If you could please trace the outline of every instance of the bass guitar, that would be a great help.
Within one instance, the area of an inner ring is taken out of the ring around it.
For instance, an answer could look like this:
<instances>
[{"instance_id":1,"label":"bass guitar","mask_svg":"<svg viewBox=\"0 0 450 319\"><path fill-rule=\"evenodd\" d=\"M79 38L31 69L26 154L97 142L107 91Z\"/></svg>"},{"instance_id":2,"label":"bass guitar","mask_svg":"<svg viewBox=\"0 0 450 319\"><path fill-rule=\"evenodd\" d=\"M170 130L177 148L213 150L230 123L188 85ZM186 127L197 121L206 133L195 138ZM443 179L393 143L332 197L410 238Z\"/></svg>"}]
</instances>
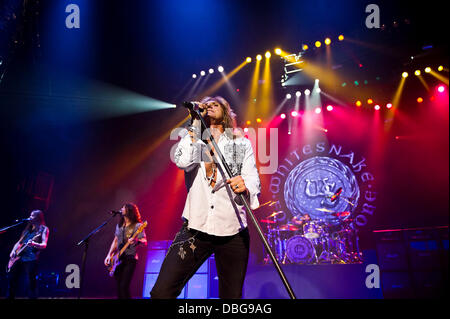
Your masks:
<instances>
[{"instance_id":1,"label":"bass guitar","mask_svg":"<svg viewBox=\"0 0 450 319\"><path fill-rule=\"evenodd\" d=\"M42 232L40 232L31 239L26 242L28 243L23 243L18 246L14 252L8 263L6 272L10 272L10 271L14 265L21 257L21 253L28 247L31 242L38 239L42 234Z\"/></svg>"},{"instance_id":2,"label":"bass guitar","mask_svg":"<svg viewBox=\"0 0 450 319\"><path fill-rule=\"evenodd\" d=\"M107 268L108 271L110 276L113 277L116 269L120 263L119 259L123 253L128 247L130 244L129 240L122 248L119 252L115 253L111 258L111 260ZM130 239L134 240L147 226L147 221L144 221L139 227Z\"/></svg>"}]
</instances>

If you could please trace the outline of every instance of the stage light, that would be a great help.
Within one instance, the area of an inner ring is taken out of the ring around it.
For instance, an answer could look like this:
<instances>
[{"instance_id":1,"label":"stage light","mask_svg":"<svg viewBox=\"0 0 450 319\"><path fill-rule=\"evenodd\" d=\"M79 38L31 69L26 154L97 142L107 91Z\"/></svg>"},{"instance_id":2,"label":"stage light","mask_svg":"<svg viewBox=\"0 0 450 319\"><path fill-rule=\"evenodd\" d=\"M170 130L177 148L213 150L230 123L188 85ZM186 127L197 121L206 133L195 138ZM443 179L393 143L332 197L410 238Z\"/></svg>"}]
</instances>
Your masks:
<instances>
[{"instance_id":1,"label":"stage light","mask_svg":"<svg viewBox=\"0 0 450 319\"><path fill-rule=\"evenodd\" d=\"M287 93L289 94L286 94L286 99L291 99L291 94Z\"/></svg>"},{"instance_id":2,"label":"stage light","mask_svg":"<svg viewBox=\"0 0 450 319\"><path fill-rule=\"evenodd\" d=\"M256 58L259 62L262 58L262 57L259 53L256 57Z\"/></svg>"},{"instance_id":3,"label":"stage light","mask_svg":"<svg viewBox=\"0 0 450 319\"><path fill-rule=\"evenodd\" d=\"M283 113L280 115L281 119L285 119L286 118L286 114L284 113Z\"/></svg>"},{"instance_id":4,"label":"stage light","mask_svg":"<svg viewBox=\"0 0 450 319\"><path fill-rule=\"evenodd\" d=\"M359 101L355 101L357 102L355 103L357 107L360 107L362 104L362 102L358 100Z\"/></svg>"},{"instance_id":5,"label":"stage light","mask_svg":"<svg viewBox=\"0 0 450 319\"><path fill-rule=\"evenodd\" d=\"M316 88L315 91L316 93L320 93L321 91L321 89L320 88Z\"/></svg>"},{"instance_id":6,"label":"stage light","mask_svg":"<svg viewBox=\"0 0 450 319\"><path fill-rule=\"evenodd\" d=\"M416 76L418 76L422 73L421 72L420 70L416 70L415 73Z\"/></svg>"},{"instance_id":7,"label":"stage light","mask_svg":"<svg viewBox=\"0 0 450 319\"><path fill-rule=\"evenodd\" d=\"M309 89L306 89L304 92L305 95L308 96L309 96L311 92L310 91Z\"/></svg>"},{"instance_id":8,"label":"stage light","mask_svg":"<svg viewBox=\"0 0 450 319\"><path fill-rule=\"evenodd\" d=\"M338 39L339 41L343 41L344 40L344 36L343 35L339 35Z\"/></svg>"},{"instance_id":9,"label":"stage light","mask_svg":"<svg viewBox=\"0 0 450 319\"><path fill-rule=\"evenodd\" d=\"M403 72L402 75L403 78L407 78L408 77L408 73L407 72Z\"/></svg>"},{"instance_id":10,"label":"stage light","mask_svg":"<svg viewBox=\"0 0 450 319\"><path fill-rule=\"evenodd\" d=\"M248 132L248 128L244 128L244 132Z\"/></svg>"},{"instance_id":11,"label":"stage light","mask_svg":"<svg viewBox=\"0 0 450 319\"><path fill-rule=\"evenodd\" d=\"M321 45L321 42L320 41L316 41L315 44L315 45L318 49Z\"/></svg>"},{"instance_id":12,"label":"stage light","mask_svg":"<svg viewBox=\"0 0 450 319\"><path fill-rule=\"evenodd\" d=\"M297 91L296 94L297 97L300 97L301 96L301 92L299 91Z\"/></svg>"},{"instance_id":13,"label":"stage light","mask_svg":"<svg viewBox=\"0 0 450 319\"><path fill-rule=\"evenodd\" d=\"M373 100L372 99L368 99L367 102L368 104L372 104L373 102Z\"/></svg>"},{"instance_id":14,"label":"stage light","mask_svg":"<svg viewBox=\"0 0 450 319\"><path fill-rule=\"evenodd\" d=\"M210 68L209 71L210 74L214 73L214 69Z\"/></svg>"},{"instance_id":15,"label":"stage light","mask_svg":"<svg viewBox=\"0 0 450 319\"><path fill-rule=\"evenodd\" d=\"M315 79L315 83L318 83L319 81L319 79Z\"/></svg>"},{"instance_id":16,"label":"stage light","mask_svg":"<svg viewBox=\"0 0 450 319\"><path fill-rule=\"evenodd\" d=\"M329 105L326 107L328 111L332 111L333 110L333 106L331 105Z\"/></svg>"},{"instance_id":17,"label":"stage light","mask_svg":"<svg viewBox=\"0 0 450 319\"><path fill-rule=\"evenodd\" d=\"M201 76L205 76L206 72L205 71L201 71L200 74Z\"/></svg>"},{"instance_id":18,"label":"stage light","mask_svg":"<svg viewBox=\"0 0 450 319\"><path fill-rule=\"evenodd\" d=\"M331 43L331 39L330 38L326 38L324 42L327 46L328 45Z\"/></svg>"},{"instance_id":19,"label":"stage light","mask_svg":"<svg viewBox=\"0 0 450 319\"><path fill-rule=\"evenodd\" d=\"M442 85L441 84L438 88L438 92L441 93L443 93L445 91L445 87Z\"/></svg>"},{"instance_id":20,"label":"stage light","mask_svg":"<svg viewBox=\"0 0 450 319\"><path fill-rule=\"evenodd\" d=\"M271 56L271 54L268 50L265 54L266 59L267 58L270 58Z\"/></svg>"},{"instance_id":21,"label":"stage light","mask_svg":"<svg viewBox=\"0 0 450 319\"><path fill-rule=\"evenodd\" d=\"M218 69L219 72L223 72L224 70L225 69L221 66L219 66Z\"/></svg>"},{"instance_id":22,"label":"stage light","mask_svg":"<svg viewBox=\"0 0 450 319\"><path fill-rule=\"evenodd\" d=\"M275 50L275 54L280 55L282 54L282 50L280 48L276 48Z\"/></svg>"},{"instance_id":23,"label":"stage light","mask_svg":"<svg viewBox=\"0 0 450 319\"><path fill-rule=\"evenodd\" d=\"M263 121L259 118L257 118L256 121L257 123L261 123Z\"/></svg>"},{"instance_id":24,"label":"stage light","mask_svg":"<svg viewBox=\"0 0 450 319\"><path fill-rule=\"evenodd\" d=\"M354 81L354 83L357 87L359 84L359 82L358 81Z\"/></svg>"},{"instance_id":25,"label":"stage light","mask_svg":"<svg viewBox=\"0 0 450 319\"><path fill-rule=\"evenodd\" d=\"M309 45L303 44L302 48L304 51L308 50L309 47L307 46Z\"/></svg>"},{"instance_id":26,"label":"stage light","mask_svg":"<svg viewBox=\"0 0 450 319\"><path fill-rule=\"evenodd\" d=\"M423 98L422 97L418 97L417 100L418 103L422 103L423 102Z\"/></svg>"},{"instance_id":27,"label":"stage light","mask_svg":"<svg viewBox=\"0 0 450 319\"><path fill-rule=\"evenodd\" d=\"M247 120L246 123L247 125L251 125L251 121L249 120Z\"/></svg>"},{"instance_id":28,"label":"stage light","mask_svg":"<svg viewBox=\"0 0 450 319\"><path fill-rule=\"evenodd\" d=\"M374 108L374 109L378 111L379 109L380 111L380 106L379 105L375 105Z\"/></svg>"},{"instance_id":29,"label":"stage light","mask_svg":"<svg viewBox=\"0 0 450 319\"><path fill-rule=\"evenodd\" d=\"M296 111L292 111L291 114L292 117L297 117L298 116L298 112Z\"/></svg>"},{"instance_id":30,"label":"stage light","mask_svg":"<svg viewBox=\"0 0 450 319\"><path fill-rule=\"evenodd\" d=\"M389 109L391 109L393 105L391 104L393 103L389 103L385 106Z\"/></svg>"},{"instance_id":31,"label":"stage light","mask_svg":"<svg viewBox=\"0 0 450 319\"><path fill-rule=\"evenodd\" d=\"M288 131L288 135L291 135L291 131Z\"/></svg>"},{"instance_id":32,"label":"stage light","mask_svg":"<svg viewBox=\"0 0 450 319\"><path fill-rule=\"evenodd\" d=\"M194 74L193 73L192 78L196 79L194 78L197 78L197 76L198 75Z\"/></svg>"},{"instance_id":33,"label":"stage light","mask_svg":"<svg viewBox=\"0 0 450 319\"><path fill-rule=\"evenodd\" d=\"M246 60L247 63L251 63L252 60L251 57L247 57Z\"/></svg>"},{"instance_id":34,"label":"stage light","mask_svg":"<svg viewBox=\"0 0 450 319\"><path fill-rule=\"evenodd\" d=\"M324 133L325 131L327 134L328 130L329 129L324 129Z\"/></svg>"},{"instance_id":35,"label":"stage light","mask_svg":"<svg viewBox=\"0 0 450 319\"><path fill-rule=\"evenodd\" d=\"M441 64L438 68L438 71L442 71L443 70L443 66Z\"/></svg>"},{"instance_id":36,"label":"stage light","mask_svg":"<svg viewBox=\"0 0 450 319\"><path fill-rule=\"evenodd\" d=\"M431 68L430 67L426 67L425 70L426 73L430 73L431 72Z\"/></svg>"},{"instance_id":37,"label":"stage light","mask_svg":"<svg viewBox=\"0 0 450 319\"><path fill-rule=\"evenodd\" d=\"M318 114L322 113L321 112L321 108L320 107L316 107L315 109L315 113Z\"/></svg>"}]
</instances>

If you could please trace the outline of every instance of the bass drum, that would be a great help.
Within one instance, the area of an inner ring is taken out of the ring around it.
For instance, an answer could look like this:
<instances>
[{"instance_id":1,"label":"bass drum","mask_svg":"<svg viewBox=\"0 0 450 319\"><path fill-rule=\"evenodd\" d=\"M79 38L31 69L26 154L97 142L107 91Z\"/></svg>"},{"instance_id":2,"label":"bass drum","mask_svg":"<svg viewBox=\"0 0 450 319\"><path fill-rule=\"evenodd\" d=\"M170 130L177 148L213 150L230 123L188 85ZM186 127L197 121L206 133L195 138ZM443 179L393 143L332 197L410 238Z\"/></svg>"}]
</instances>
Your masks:
<instances>
[{"instance_id":1,"label":"bass drum","mask_svg":"<svg viewBox=\"0 0 450 319\"><path fill-rule=\"evenodd\" d=\"M316 258L316 254L315 249L313 245L310 240L300 235L297 235L292 237L287 241L286 246L286 254L289 260L293 263L298 263L303 264L312 263Z\"/></svg>"}]
</instances>

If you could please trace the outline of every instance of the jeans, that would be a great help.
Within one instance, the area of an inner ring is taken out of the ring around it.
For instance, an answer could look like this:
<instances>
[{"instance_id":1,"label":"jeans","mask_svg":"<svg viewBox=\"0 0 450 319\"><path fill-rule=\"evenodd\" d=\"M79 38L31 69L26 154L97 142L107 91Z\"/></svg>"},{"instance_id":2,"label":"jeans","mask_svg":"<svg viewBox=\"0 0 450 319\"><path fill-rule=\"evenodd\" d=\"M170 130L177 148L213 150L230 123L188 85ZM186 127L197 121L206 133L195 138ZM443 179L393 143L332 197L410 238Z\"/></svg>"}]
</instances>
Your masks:
<instances>
[{"instance_id":1,"label":"jeans","mask_svg":"<svg viewBox=\"0 0 450 319\"><path fill-rule=\"evenodd\" d=\"M20 281L20 277L22 274L26 274L27 286L27 292L28 298L33 299L37 298L37 276L38 264L37 260L30 261L26 261L18 260L11 269L8 275L8 292L7 299L15 299L17 289Z\"/></svg>"},{"instance_id":2,"label":"jeans","mask_svg":"<svg viewBox=\"0 0 450 319\"><path fill-rule=\"evenodd\" d=\"M179 295L186 284L204 262L214 253L219 283L219 297L223 299L233 299L242 298L242 291L248 262L250 237L247 228L235 235L231 236L215 236L187 228L186 222L177 234L164 260L156 282L150 294L152 299L170 299L175 298Z\"/></svg>"},{"instance_id":3,"label":"jeans","mask_svg":"<svg viewBox=\"0 0 450 319\"><path fill-rule=\"evenodd\" d=\"M131 281L136 267L136 260L133 256L129 257L128 256L120 260L122 261L117 267L114 273L114 276L116 280L117 288L117 295L118 299L131 299L130 288Z\"/></svg>"}]
</instances>

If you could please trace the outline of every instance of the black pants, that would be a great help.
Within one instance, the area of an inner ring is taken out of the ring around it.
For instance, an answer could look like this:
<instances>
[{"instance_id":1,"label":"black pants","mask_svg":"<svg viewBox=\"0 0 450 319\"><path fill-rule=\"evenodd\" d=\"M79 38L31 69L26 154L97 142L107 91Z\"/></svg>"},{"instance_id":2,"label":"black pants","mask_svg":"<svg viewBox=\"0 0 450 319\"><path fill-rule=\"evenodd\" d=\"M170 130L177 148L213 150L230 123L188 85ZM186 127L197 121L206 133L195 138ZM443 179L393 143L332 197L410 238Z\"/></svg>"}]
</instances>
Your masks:
<instances>
[{"instance_id":1,"label":"black pants","mask_svg":"<svg viewBox=\"0 0 450 319\"><path fill-rule=\"evenodd\" d=\"M8 292L7 299L15 299L21 276L25 275L26 279L26 283L27 293L28 298L33 299L37 298L37 276L38 264L37 260L31 261L26 261L18 260L14 266L13 266L8 274Z\"/></svg>"},{"instance_id":2,"label":"black pants","mask_svg":"<svg viewBox=\"0 0 450 319\"><path fill-rule=\"evenodd\" d=\"M133 257L124 257L121 262L117 267L114 273L114 276L116 280L117 286L117 295L118 299L131 299L130 289L130 285L136 266L136 259Z\"/></svg>"},{"instance_id":3,"label":"black pants","mask_svg":"<svg viewBox=\"0 0 450 319\"><path fill-rule=\"evenodd\" d=\"M209 235L192 229L188 230L185 224L177 234L164 260L157 280L150 294L151 298L156 299L169 299L178 297L185 285L203 263L214 253L219 283L219 297L223 299L233 299L242 298L242 290L248 262L249 250L249 237L248 228L233 236L222 237ZM195 249L190 248L191 244L195 245Z\"/></svg>"}]
</instances>

